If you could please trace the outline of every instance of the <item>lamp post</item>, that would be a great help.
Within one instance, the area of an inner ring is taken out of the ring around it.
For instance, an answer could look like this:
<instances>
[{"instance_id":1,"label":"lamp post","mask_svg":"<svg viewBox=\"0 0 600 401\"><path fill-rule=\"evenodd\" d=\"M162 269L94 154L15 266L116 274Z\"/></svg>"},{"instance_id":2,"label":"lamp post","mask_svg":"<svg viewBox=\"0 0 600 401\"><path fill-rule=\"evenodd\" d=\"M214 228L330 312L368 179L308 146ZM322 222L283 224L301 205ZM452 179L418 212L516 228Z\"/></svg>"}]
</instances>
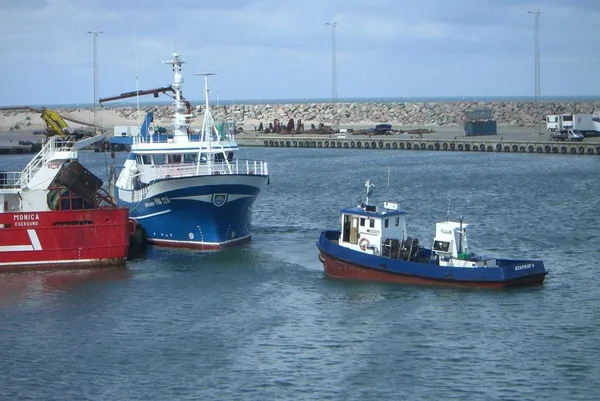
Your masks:
<instances>
[{"instance_id":1,"label":"lamp post","mask_svg":"<svg viewBox=\"0 0 600 401\"><path fill-rule=\"evenodd\" d=\"M97 108L96 104L97 100L98 85L97 81L98 79L97 74L98 76L97 63L97 41L98 35L104 33L104 31L88 31L88 35L89 34L93 35L93 51L94 51L93 55L93 59L94 67L93 65L94 81L94 97L93 108L94 130L94 136L97 132L96 113Z\"/></svg>"},{"instance_id":2,"label":"lamp post","mask_svg":"<svg viewBox=\"0 0 600 401\"><path fill-rule=\"evenodd\" d=\"M534 15L535 21L535 51L534 55L535 82L535 89L534 96L536 107L536 114L540 114L539 113L539 103L541 99L540 69L540 59L539 36L539 18L542 12L543 11L528 11L528 14ZM540 120L540 116L538 115L538 127L541 132L541 128L539 128Z\"/></svg>"},{"instance_id":3,"label":"lamp post","mask_svg":"<svg viewBox=\"0 0 600 401\"><path fill-rule=\"evenodd\" d=\"M337 109L336 105L337 93L337 78L336 45L336 39L335 28L339 25L338 22L328 22L324 25L331 26L332 32L332 104L333 120L334 130L337 131Z\"/></svg>"},{"instance_id":4,"label":"lamp post","mask_svg":"<svg viewBox=\"0 0 600 401\"><path fill-rule=\"evenodd\" d=\"M541 94L540 87L540 60L539 37L539 18L542 12L543 11L528 11L528 14L534 15L535 19L535 52L534 56L535 62L535 100L539 102Z\"/></svg>"}]
</instances>

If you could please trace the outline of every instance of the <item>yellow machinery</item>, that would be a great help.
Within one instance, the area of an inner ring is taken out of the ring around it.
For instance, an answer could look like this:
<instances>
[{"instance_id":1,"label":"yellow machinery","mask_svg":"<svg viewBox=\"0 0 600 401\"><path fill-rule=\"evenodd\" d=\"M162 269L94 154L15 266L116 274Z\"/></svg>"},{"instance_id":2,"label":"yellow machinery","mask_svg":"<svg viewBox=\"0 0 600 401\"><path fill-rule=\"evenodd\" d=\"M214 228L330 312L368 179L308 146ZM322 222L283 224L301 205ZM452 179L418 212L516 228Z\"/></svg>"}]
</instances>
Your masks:
<instances>
[{"instance_id":1,"label":"yellow machinery","mask_svg":"<svg viewBox=\"0 0 600 401\"><path fill-rule=\"evenodd\" d=\"M41 117L44 121L46 126L46 135L49 136L59 135L60 136L71 136L74 134L73 130L69 127L65 121L58 112L45 108L41 108Z\"/></svg>"},{"instance_id":2,"label":"yellow machinery","mask_svg":"<svg viewBox=\"0 0 600 401\"><path fill-rule=\"evenodd\" d=\"M6 107L0 107L0 110L29 110L35 112L40 113L46 129L42 131L34 131L33 134L42 134L48 136L53 136L57 135L62 136L72 136L76 138L79 138L90 135L90 136L95 134L91 131L79 129L74 130L69 127L65 120L67 120L85 126L93 127L94 125L85 121L80 120L68 117L63 117L56 111L43 107L39 108L28 106L10 106Z\"/></svg>"}]
</instances>

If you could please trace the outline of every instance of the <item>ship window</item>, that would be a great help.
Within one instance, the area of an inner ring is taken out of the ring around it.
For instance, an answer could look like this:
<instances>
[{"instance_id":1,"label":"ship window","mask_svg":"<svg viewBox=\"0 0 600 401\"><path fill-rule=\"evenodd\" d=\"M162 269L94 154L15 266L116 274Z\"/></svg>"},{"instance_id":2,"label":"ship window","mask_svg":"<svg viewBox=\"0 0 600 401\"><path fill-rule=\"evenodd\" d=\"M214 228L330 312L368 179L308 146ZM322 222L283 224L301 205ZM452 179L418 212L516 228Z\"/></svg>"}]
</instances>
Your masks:
<instances>
[{"instance_id":1,"label":"ship window","mask_svg":"<svg viewBox=\"0 0 600 401\"><path fill-rule=\"evenodd\" d=\"M231 162L233 159L234 153L232 152L227 152L227 160Z\"/></svg>"},{"instance_id":2,"label":"ship window","mask_svg":"<svg viewBox=\"0 0 600 401\"><path fill-rule=\"evenodd\" d=\"M181 155L179 154L171 154L173 155L168 155L169 164L170 163L181 163Z\"/></svg>"},{"instance_id":3,"label":"ship window","mask_svg":"<svg viewBox=\"0 0 600 401\"><path fill-rule=\"evenodd\" d=\"M369 224L370 228L374 228L375 226L375 220L373 219L369 219Z\"/></svg>"},{"instance_id":4,"label":"ship window","mask_svg":"<svg viewBox=\"0 0 600 401\"><path fill-rule=\"evenodd\" d=\"M399 225L400 221L400 218L398 217L396 217L395 226L399 226L400 224Z\"/></svg>"},{"instance_id":5,"label":"ship window","mask_svg":"<svg viewBox=\"0 0 600 401\"><path fill-rule=\"evenodd\" d=\"M161 154L157 154L153 155L153 164L157 165L158 164L165 164L165 155Z\"/></svg>"},{"instance_id":6,"label":"ship window","mask_svg":"<svg viewBox=\"0 0 600 401\"><path fill-rule=\"evenodd\" d=\"M563 115L563 121L572 122L573 120L573 116L571 115Z\"/></svg>"},{"instance_id":7,"label":"ship window","mask_svg":"<svg viewBox=\"0 0 600 401\"><path fill-rule=\"evenodd\" d=\"M188 154L184 154L184 162L187 163L195 163L197 160L198 153L190 153Z\"/></svg>"},{"instance_id":8,"label":"ship window","mask_svg":"<svg viewBox=\"0 0 600 401\"><path fill-rule=\"evenodd\" d=\"M365 226L365 218L360 218L360 226L363 227Z\"/></svg>"},{"instance_id":9,"label":"ship window","mask_svg":"<svg viewBox=\"0 0 600 401\"><path fill-rule=\"evenodd\" d=\"M389 219L386 218L384 222L384 227L387 228L389 227Z\"/></svg>"},{"instance_id":10,"label":"ship window","mask_svg":"<svg viewBox=\"0 0 600 401\"><path fill-rule=\"evenodd\" d=\"M445 241L436 241L438 240L434 241L433 250L438 251L447 252L449 248L450 243Z\"/></svg>"},{"instance_id":11,"label":"ship window","mask_svg":"<svg viewBox=\"0 0 600 401\"><path fill-rule=\"evenodd\" d=\"M148 165L152 164L151 157L150 155L144 154L142 155L141 156L141 164Z\"/></svg>"}]
</instances>

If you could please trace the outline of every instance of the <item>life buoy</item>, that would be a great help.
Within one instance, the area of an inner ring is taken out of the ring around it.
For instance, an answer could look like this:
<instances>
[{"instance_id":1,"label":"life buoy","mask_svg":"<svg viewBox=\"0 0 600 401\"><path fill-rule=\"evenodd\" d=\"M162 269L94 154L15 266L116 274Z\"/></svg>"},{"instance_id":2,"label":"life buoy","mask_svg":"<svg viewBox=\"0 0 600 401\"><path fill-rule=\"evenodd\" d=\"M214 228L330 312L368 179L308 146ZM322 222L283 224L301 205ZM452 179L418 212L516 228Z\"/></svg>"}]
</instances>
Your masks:
<instances>
[{"instance_id":1,"label":"life buoy","mask_svg":"<svg viewBox=\"0 0 600 401\"><path fill-rule=\"evenodd\" d=\"M361 238L361 239L359 242L359 246L362 251L364 251L369 247L370 243L368 239L366 238Z\"/></svg>"}]
</instances>

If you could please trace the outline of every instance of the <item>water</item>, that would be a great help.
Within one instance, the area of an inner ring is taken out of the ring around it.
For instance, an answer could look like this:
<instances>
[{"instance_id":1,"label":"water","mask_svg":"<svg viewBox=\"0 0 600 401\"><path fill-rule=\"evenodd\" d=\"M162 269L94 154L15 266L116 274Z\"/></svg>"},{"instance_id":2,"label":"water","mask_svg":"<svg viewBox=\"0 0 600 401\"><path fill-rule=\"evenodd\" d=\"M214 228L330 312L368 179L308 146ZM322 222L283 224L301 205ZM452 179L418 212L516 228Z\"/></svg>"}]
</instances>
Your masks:
<instances>
[{"instance_id":1,"label":"water","mask_svg":"<svg viewBox=\"0 0 600 401\"><path fill-rule=\"evenodd\" d=\"M126 268L75 272L13 274L0 277L0 400L91 400L497 400L596 400L600 398L600 317L598 275L599 158L547 155L361 150L243 148L243 157L269 160L272 182L260 195L254 209L254 241L238 248L209 253L151 247L146 259L128 263ZM381 201L385 197L388 165L391 171L389 197L398 200L408 213L408 230L426 243L432 240L435 222L449 215L473 223L469 243L478 253L542 258L550 272L543 287L510 290L502 292L335 281L324 277L314 244L321 229L338 227L338 210L364 197L364 181L369 178L375 185L374 198ZM81 153L81 160L102 176L111 160L107 154ZM30 156L1 156L0 169L23 167ZM119 164L126 154L118 154Z\"/></svg>"}]
</instances>

